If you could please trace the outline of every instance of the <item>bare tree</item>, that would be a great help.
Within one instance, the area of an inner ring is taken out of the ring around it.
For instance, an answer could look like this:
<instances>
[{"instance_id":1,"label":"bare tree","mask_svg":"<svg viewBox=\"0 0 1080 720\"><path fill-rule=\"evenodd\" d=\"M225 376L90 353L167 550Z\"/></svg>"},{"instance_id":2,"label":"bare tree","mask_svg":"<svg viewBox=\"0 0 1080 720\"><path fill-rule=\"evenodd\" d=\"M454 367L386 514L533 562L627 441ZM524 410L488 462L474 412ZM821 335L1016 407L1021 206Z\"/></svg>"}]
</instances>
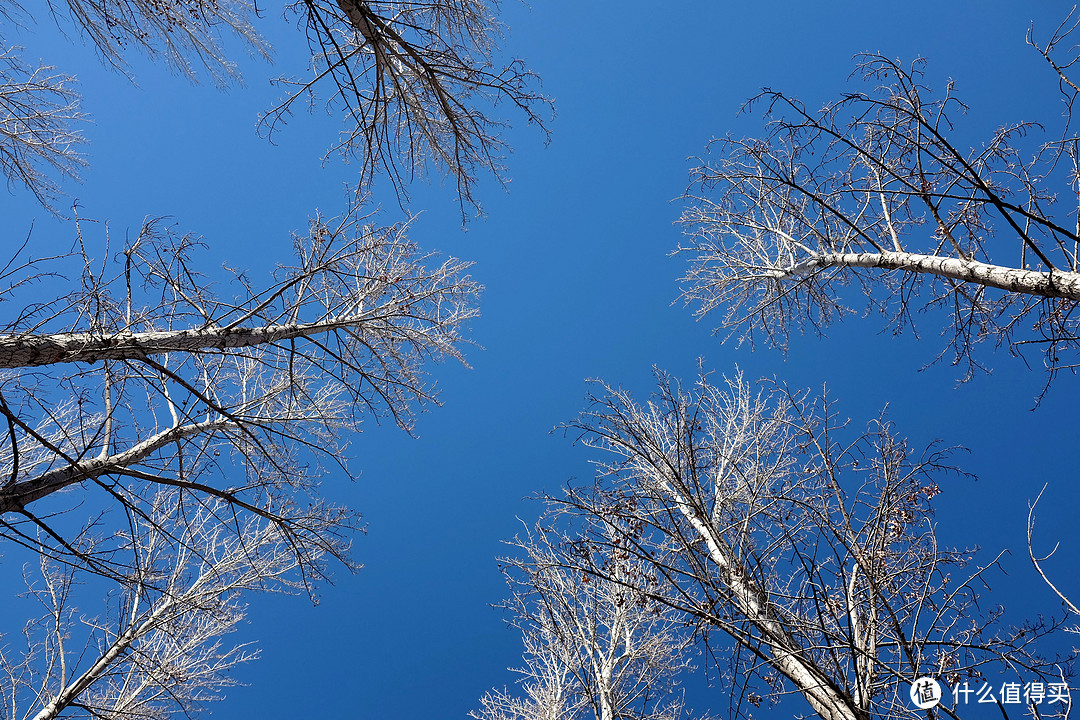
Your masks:
<instances>
[{"instance_id":1,"label":"bare tree","mask_svg":"<svg viewBox=\"0 0 1080 720\"><path fill-rule=\"evenodd\" d=\"M568 528L562 540L561 564L599 582L613 583L677 610L698 627L716 666L730 681L732 717L748 717L765 702L796 694L825 720L913 717L920 714L909 702L909 684L922 675L941 677L949 686L1007 672L1029 681L1060 683L1070 671L1071 656L1051 657L1041 645L1061 624L1052 618L1014 628L1004 625L1001 608L980 611L979 590L997 560L979 566L970 552L943 549L937 542L930 504L942 474L951 472L948 450L933 446L918 454L883 420L875 420L860 434L851 432L824 397L819 401L780 387L755 393L739 376L716 386L703 378L691 392L662 375L655 395L644 405L607 386L572 428L601 453L597 483L550 500L552 515ZM632 577L620 576L599 559L618 554L644 572ZM939 711L952 718L964 713L963 699L947 694ZM1068 706L1037 707L1044 716ZM721 661L724 646L733 648L728 662Z\"/></svg>"},{"instance_id":2,"label":"bare tree","mask_svg":"<svg viewBox=\"0 0 1080 720\"><path fill-rule=\"evenodd\" d=\"M43 576L31 593L45 603L45 615L29 624L29 652L18 660L7 654L7 716L47 718L82 710L86 717L155 718L193 712L231 681L225 672L252 653L226 646L220 638L243 617L238 592L263 588L312 590L330 558L355 568L346 551L359 516L320 498L318 484L329 471L348 476L346 445L364 419L388 418L408 431L415 408L434 400L422 366L432 360L461 357L462 328L476 313L477 285L466 275L467 264L420 254L406 236L407 225L378 228L352 204L340 218L314 217L306 234L294 238L296 258L260 285L241 272L202 274L196 257L202 243L159 220L149 220L134 240L95 259L82 234L92 223L81 219L72 256L35 258L28 243L0 273L0 298L16 311L0 332L0 477L0 538L39 555ZM109 614L91 622L77 618L68 601L72 585L89 577L96 588L121 588ZM84 650L72 649L79 626L88 632ZM225 283L235 296L213 291Z\"/></svg>"},{"instance_id":3,"label":"bare tree","mask_svg":"<svg viewBox=\"0 0 1080 720\"><path fill-rule=\"evenodd\" d=\"M84 140L72 126L80 117L77 97L73 89L73 80L48 66L30 67L22 61L16 48L5 48L0 34L0 172L7 178L9 186L22 185L31 191L44 206L49 207L60 194L59 180L55 177L76 179L85 162L78 151Z\"/></svg>"},{"instance_id":4,"label":"bare tree","mask_svg":"<svg viewBox=\"0 0 1080 720\"><path fill-rule=\"evenodd\" d=\"M724 329L784 347L792 331L821 331L831 322L866 305L897 331L916 327L916 310L938 307L945 316L946 348L938 355L967 365L967 375L981 366L974 349L982 341L1008 345L1013 352L1041 349L1051 375L1076 363L1080 278L1077 255L1080 230L1075 218L1080 147L1067 119L1061 134L1043 143L1034 138L1042 127L1033 121L1004 124L976 150L960 128L965 108L951 82L936 93L924 82L922 60L908 66L879 55L860 56L857 71L865 86L814 112L785 93L767 90L752 100L748 107L763 107L768 129L762 138L715 140L709 158L694 171L689 205L682 218L688 242L680 249L691 261L684 295L703 315L720 309ZM1044 46L1029 39L1054 66L1070 107L1077 91L1066 73L1073 63L1055 63L1055 48L1074 28L1069 19Z\"/></svg>"},{"instance_id":5,"label":"bare tree","mask_svg":"<svg viewBox=\"0 0 1080 720\"><path fill-rule=\"evenodd\" d=\"M349 0L295 0L285 4L285 15L296 18L312 54L307 74L277 78L287 93L259 122L269 137L292 115L296 105L314 107L316 97L324 93L327 111L342 114L345 129L331 151L359 161L361 193L379 173L386 173L403 200L408 182L428 167L454 178L462 211L477 204L472 192L473 182L485 171L502 178L501 161L506 145L500 134L507 124L497 104L514 106L542 129L551 104L535 90L538 80L519 59L499 60L498 3L481 0L430 0L408 3ZM92 41L107 63L125 71L133 48L195 80L205 74L220 85L241 79L232 48L237 43L269 59L270 48L257 32L259 8L246 0L186 0L169 4L151 0L47 0L47 10L62 26L69 25ZM24 183L40 197L49 198L56 192L56 180L29 169L48 165L68 176L80 161L73 151L79 114L69 78L51 73L51 68L24 69L5 54L0 59L0 168L13 181ZM0 9L0 18L15 25L37 15L11 1Z\"/></svg>"},{"instance_id":6,"label":"bare tree","mask_svg":"<svg viewBox=\"0 0 1080 720\"><path fill-rule=\"evenodd\" d=\"M612 579L594 577L567 566L562 557L561 537L551 529L538 526L531 534L512 543L520 555L506 560L504 571L513 593L507 604L515 625L522 631L525 651L520 683L523 697L505 690L488 693L481 700L481 710L470 714L479 720L567 720L590 717L599 720L683 720L685 707L675 687L679 673L689 667L689 636L677 613L634 588L648 581L649 569L618 548L619 537L612 538L612 545L598 549L604 556L591 558Z\"/></svg>"},{"instance_id":7,"label":"bare tree","mask_svg":"<svg viewBox=\"0 0 1080 720\"><path fill-rule=\"evenodd\" d=\"M135 241L97 261L84 246L71 260L78 289L45 303L19 302L31 279L39 297L48 272L62 272L64 259L26 259L5 269L0 297L25 310L0 332L0 407L6 432L0 454L0 536L54 559L80 564L118 580L127 576L132 558L119 562L99 545L91 552L73 542L65 511L96 512L108 506L121 506L132 521L151 516L144 506L159 488L175 488L181 509L220 501L238 515L254 514L273 522L300 547L317 546L334 555L337 542L328 529L346 530L355 523L351 514L318 500L317 483L329 467L345 470L347 434L366 417L388 416L407 430L414 405L432 400L422 368L424 361L460 357L462 325L475 315L478 287L465 273L467 264L418 255L402 227L376 228L353 206L339 218L313 218L307 236L295 238L296 259L262 286L238 272L231 277L236 297L218 296L210 289L219 278L202 276L193 257L200 243L158 221L149 221Z\"/></svg>"},{"instance_id":8,"label":"bare tree","mask_svg":"<svg viewBox=\"0 0 1080 720\"><path fill-rule=\"evenodd\" d=\"M269 134L288 117L299 100L314 97L325 85L327 109L343 113L345 128L334 149L361 162L362 185L379 172L386 172L401 195L409 181L430 164L454 178L462 207L476 204L471 188L479 173L487 171L502 179L501 159L506 147L499 134L506 124L494 111L499 102L515 106L530 122L543 128L550 103L534 89L538 79L520 60L498 61L498 42L501 34L496 15L498 0L426 0L408 3L353 0L297 0L288 7L298 14L312 50L312 73L303 79L279 79L288 92L279 105L265 115L261 124Z\"/></svg>"},{"instance_id":9,"label":"bare tree","mask_svg":"<svg viewBox=\"0 0 1080 720\"><path fill-rule=\"evenodd\" d=\"M260 284L240 270L199 267L200 240L159 219L148 219L135 239L116 245L85 219L75 218L72 254L43 258L28 239L0 269L0 300L9 311L0 332L0 538L38 556L44 578L31 586L45 613L27 626L28 652L18 658L5 651L4 717L160 718L194 712L232 682L226 671L252 655L221 640L243 616L239 593L260 589L311 590L333 559L355 568L346 551L359 516L320 498L319 483L326 474L350 475L347 446L362 422L386 418L409 431L415 410L435 400L425 365L445 358L459 359L480 288L467 275L468 264L423 253L406 237L408 224L377 228L360 203L376 174L385 170L400 195L415 173L432 167L455 177L462 208L474 203L471 184L484 170L499 173L502 122L494 104L510 102L538 122L534 77L518 60L498 64L496 4L437 0L417 3L297 0L284 6L297 19L313 56L308 78L284 81L288 96L263 119L269 134L290 115L297 100L328 88L327 108L345 115L346 133L337 150L361 161L361 185L340 217L314 217L306 234L294 237L295 256ZM266 56L268 49L256 30L260 8L245 0L53 0L29 10L10 0L0 0L1 32L48 12L62 28L89 37L106 62L126 73L134 49L196 80L207 75L220 85L240 79L233 52L236 41ZM47 67L31 67L0 46L0 172L52 209L63 179L78 176L81 116L70 78ZM76 615L71 590L79 582L114 591L108 613L94 621Z\"/></svg>"},{"instance_id":10,"label":"bare tree","mask_svg":"<svg viewBox=\"0 0 1080 720\"><path fill-rule=\"evenodd\" d=\"M256 4L248 0L181 0L177 2L160 2L153 0L46 0L47 11L60 23L68 22L83 32L96 47L105 61L120 70L128 70L128 54L135 49L156 60L160 60L190 79L197 80L203 72L220 86L239 79L240 73L236 62L228 57L226 45L231 35L269 60L268 48L253 26Z\"/></svg>"},{"instance_id":11,"label":"bare tree","mask_svg":"<svg viewBox=\"0 0 1080 720\"><path fill-rule=\"evenodd\" d=\"M110 718L170 718L181 712L189 716L236 682L228 671L258 654L244 644L229 644L222 639L246 616L241 593L253 591L291 591L301 589L295 543L276 525L250 516L234 531L221 521L230 511L223 502L214 502L185 515L176 490L159 492L147 504L147 516L136 518L113 552L141 558L138 564L115 589L109 590L99 616L81 613L74 604L86 572L40 557L40 577L29 581L29 597L39 602L42 615L26 626L27 650L18 654L5 650L0 662L5 678L2 717L44 720L59 717ZM90 528L79 539L89 554L98 541ZM322 548L303 548L308 563L321 562ZM101 584L92 580L84 595L92 596Z\"/></svg>"}]
</instances>

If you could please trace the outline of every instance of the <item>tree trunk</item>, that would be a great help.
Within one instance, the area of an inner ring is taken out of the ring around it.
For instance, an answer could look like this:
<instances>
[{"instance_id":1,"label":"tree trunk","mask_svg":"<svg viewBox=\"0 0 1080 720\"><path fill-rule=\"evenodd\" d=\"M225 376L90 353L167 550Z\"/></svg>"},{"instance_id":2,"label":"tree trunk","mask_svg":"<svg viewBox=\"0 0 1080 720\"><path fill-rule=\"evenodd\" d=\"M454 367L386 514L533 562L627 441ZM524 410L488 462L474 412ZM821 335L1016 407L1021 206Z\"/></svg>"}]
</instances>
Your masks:
<instances>
[{"instance_id":1,"label":"tree trunk","mask_svg":"<svg viewBox=\"0 0 1080 720\"><path fill-rule=\"evenodd\" d=\"M998 266L977 261L905 252L883 251L879 253L839 253L825 254L804 260L787 269L773 271L773 276L782 280L800 276L818 269L833 267L841 268L848 267L873 268L930 274L1008 291L1046 297L1080 300L1080 274L1056 269L1044 272Z\"/></svg>"},{"instance_id":2,"label":"tree trunk","mask_svg":"<svg viewBox=\"0 0 1080 720\"><path fill-rule=\"evenodd\" d=\"M125 332L108 335L97 333L66 333L0 337L0 368L4 369L43 366L61 363L80 362L91 363L106 360L136 360L171 352L193 352L206 349L235 349L314 335L345 327L360 325L364 321L356 316L326 319L320 322L228 328L210 327L206 328L142 332L137 333Z\"/></svg>"}]
</instances>

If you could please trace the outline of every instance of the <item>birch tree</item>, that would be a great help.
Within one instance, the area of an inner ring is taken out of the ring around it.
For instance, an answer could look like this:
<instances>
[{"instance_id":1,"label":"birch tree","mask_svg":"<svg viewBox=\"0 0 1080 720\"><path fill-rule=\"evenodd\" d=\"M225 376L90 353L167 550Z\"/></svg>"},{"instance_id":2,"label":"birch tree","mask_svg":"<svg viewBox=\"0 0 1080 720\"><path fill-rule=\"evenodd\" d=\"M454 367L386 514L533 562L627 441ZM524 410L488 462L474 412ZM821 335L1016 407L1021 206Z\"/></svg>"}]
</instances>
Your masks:
<instances>
[{"instance_id":1,"label":"birch tree","mask_svg":"<svg viewBox=\"0 0 1080 720\"><path fill-rule=\"evenodd\" d=\"M335 555L332 527L344 532L355 523L352 515L319 500L318 482L331 468L348 475L345 446L364 418L386 417L408 430L414 408L434 399L422 369L425 361L461 357L462 327L475 313L478 286L467 277L465 263L423 255L407 240L405 226L375 228L355 205L338 218L314 217L305 236L295 238L296 257L261 284L236 271L231 280L234 296L215 294L211 277L202 274L197 259L200 241L159 221L149 221L134 241L96 259L85 246L71 258L35 258L25 246L20 261L5 268L0 298L22 309L0 331L0 415L6 428L0 454L0 536L57 560L86 566L103 575L122 579L130 569L99 549L91 553L72 542L65 513L77 509L82 515L118 505L133 520L150 516L144 503L160 489L176 489L177 504L192 511L209 502L222 502L236 517L253 514L272 522L300 547L318 546ZM47 302L32 302L54 274L73 270L77 289Z\"/></svg>"},{"instance_id":2,"label":"birch tree","mask_svg":"<svg viewBox=\"0 0 1080 720\"><path fill-rule=\"evenodd\" d=\"M838 417L830 401L776 387L756 392L739 376L715 385L704 377L689 391L661 374L656 394L639 404L626 393L605 385L579 420L568 426L599 453L597 483L550 498L550 513L566 527L561 566L641 594L676 611L697 627L731 690L730 717L751 717L758 708L796 694L825 720L916 717L908 692L913 679L927 675L941 678L947 686L1000 673L1014 673L1023 681L1061 682L1071 671L1071 655L1054 656L1045 644L1063 621L1049 618L1012 628L979 594L997 559L981 563L971 552L940 547L930 506L951 468L948 449L934 445L921 452L909 448L885 419L874 420L859 434ZM616 553L645 570L637 577L621 577L597 559ZM960 718L965 706L947 693L939 712ZM1040 712L1069 711L1067 706L1036 708Z\"/></svg>"},{"instance_id":3,"label":"birch tree","mask_svg":"<svg viewBox=\"0 0 1080 720\"><path fill-rule=\"evenodd\" d=\"M536 79L519 60L501 61L495 4L436 0L418 3L297 0L281 7L311 54L306 74L278 78L286 96L261 119L266 134L277 132L299 102L322 97L328 110L342 116L346 129L334 149L361 165L357 191L339 216L313 216L306 231L293 237L294 254L261 283L243 269L217 269L202 260L204 242L163 219L148 219L133 239L116 242L104 226L76 216L71 224L72 253L44 257L31 237L0 261L0 303L9 310L0 324L0 548L18 558L17 545L38 558L42 576L29 587L43 614L28 623L26 654L4 650L4 717L160 718L194 714L233 681L227 671L253 654L222 639L243 616L241 594L264 589L312 591L332 561L354 569L347 549L359 515L323 499L318 486L325 476L350 477L349 444L364 422L388 421L410 431L414 413L436 400L427 370L431 362L460 359L480 288L468 275L468 264L421 251L408 237L409 221L379 228L360 203L377 174L387 175L403 201L407 182L428 171L454 177L463 212L473 204L472 183L484 172L501 173L503 117L494 104L515 106L537 123L548 102L536 92ZM259 29L265 9L245 0L52 0L35 6L0 0L0 169L12 187L23 186L54 214L68 182L85 166L75 79L47 65L35 66L5 38L48 14L66 35L88 39L107 63L130 76L133 51L189 77L225 85L242 79L236 49L270 57ZM80 615L72 608L73 587L84 582L111 595L104 615Z\"/></svg>"},{"instance_id":4,"label":"birch tree","mask_svg":"<svg viewBox=\"0 0 1080 720\"><path fill-rule=\"evenodd\" d=\"M746 339L785 347L792 332L822 332L830 323L858 310L881 316L889 329L917 331L944 316L946 347L936 356L966 366L966 377L983 366L974 349L982 342L1008 346L1012 352L1041 354L1051 376L1077 363L1077 304L1080 299L1078 266L1077 183L1080 155L1070 115L1062 128L1051 118L1047 140L1038 121L1007 122L981 143L963 132L965 107L952 81L935 90L924 80L922 60L907 65L880 55L859 56L856 74L862 84L816 112L784 92L767 90L749 102L748 109L762 109L767 125L761 138L714 140L702 165L695 169L682 222L687 240L679 250L690 260L684 294L701 315L720 313L720 328ZM1043 44L1029 33L1029 42L1047 59L1054 75L1045 78L1048 93L1062 89L1070 114L1077 88L1070 76L1075 58L1058 58L1077 23L1073 14ZM928 322L920 319L923 309L935 309Z\"/></svg>"},{"instance_id":5,"label":"birch tree","mask_svg":"<svg viewBox=\"0 0 1080 720\"><path fill-rule=\"evenodd\" d=\"M0 427L5 428L0 453L0 535L7 558L18 545L38 556L43 576L30 588L44 612L27 626L28 651L17 657L5 649L6 717L161 718L194 713L232 683L229 669L254 655L221 639L243 616L240 593L267 588L312 592L332 560L346 568L357 568L347 551L359 516L322 498L319 486L325 475L350 476L347 446L363 421L385 419L409 430L415 410L435 400L424 365L443 358L461 359L463 326L475 315L478 287L466 274L467 264L420 253L407 237L405 225L376 228L355 204L338 218L314 217L306 234L294 238L296 257L260 284L238 270L229 275L200 268L201 241L161 221L149 221L133 241L95 257L82 235L94 225L80 220L75 254L64 257L35 257L29 244L3 269L0 299L15 309L0 334ZM81 582L113 594L109 611L92 621L76 614L67 598Z\"/></svg>"},{"instance_id":6,"label":"birch tree","mask_svg":"<svg viewBox=\"0 0 1080 720\"><path fill-rule=\"evenodd\" d=\"M481 709L470 714L478 720L568 720L590 718L597 720L683 720L685 708L682 695L677 690L678 675L690 666L690 638L679 615L634 587L647 582L648 569L619 548L619 537L613 537L614 550L600 547L592 561L607 572L606 578L583 574L564 560L562 538L554 529L539 525L527 536L510 543L519 554L503 562L512 595L507 604L514 625L521 630L525 649L518 694L507 690L490 692L481 699Z\"/></svg>"}]
</instances>

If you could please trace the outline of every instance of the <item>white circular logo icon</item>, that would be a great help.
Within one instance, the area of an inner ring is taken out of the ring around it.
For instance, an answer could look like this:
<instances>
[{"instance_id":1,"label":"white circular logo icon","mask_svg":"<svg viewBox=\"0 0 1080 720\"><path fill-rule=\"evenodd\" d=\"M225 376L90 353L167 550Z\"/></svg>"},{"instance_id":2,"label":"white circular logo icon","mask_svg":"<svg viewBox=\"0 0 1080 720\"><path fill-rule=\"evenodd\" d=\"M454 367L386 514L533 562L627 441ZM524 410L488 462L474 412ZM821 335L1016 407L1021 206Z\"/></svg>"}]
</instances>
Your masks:
<instances>
[{"instance_id":1,"label":"white circular logo icon","mask_svg":"<svg viewBox=\"0 0 1080 720\"><path fill-rule=\"evenodd\" d=\"M940 684L933 678L924 676L916 679L911 685L909 693L912 704L916 707L923 710L932 708L938 705L942 698L942 692Z\"/></svg>"}]
</instances>

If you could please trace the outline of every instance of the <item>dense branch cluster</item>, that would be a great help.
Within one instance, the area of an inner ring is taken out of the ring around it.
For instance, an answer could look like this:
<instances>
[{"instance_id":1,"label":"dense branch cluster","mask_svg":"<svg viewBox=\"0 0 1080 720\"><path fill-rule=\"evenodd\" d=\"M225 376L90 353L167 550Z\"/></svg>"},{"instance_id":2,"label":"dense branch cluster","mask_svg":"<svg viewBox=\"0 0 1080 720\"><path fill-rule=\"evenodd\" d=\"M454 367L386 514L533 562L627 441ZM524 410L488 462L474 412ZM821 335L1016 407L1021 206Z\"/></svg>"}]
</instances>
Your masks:
<instances>
[{"instance_id":1,"label":"dense branch cluster","mask_svg":"<svg viewBox=\"0 0 1080 720\"><path fill-rule=\"evenodd\" d=\"M135 517L109 553L140 557L140 563L112 589L108 589L100 607L76 607L75 587L88 579L83 571L41 557L39 572L28 574L29 598L41 613L23 629L27 644L20 653L6 647L0 657L0 672L4 678L1 717L47 720L58 717L103 718L163 718L196 712L236 682L228 670L256 656L256 652L242 643L230 645L224 638L245 618L244 590L288 592L299 589L292 575L298 563L294 545L278 526L251 516L234 529L222 521L231 514L224 503L212 502L186 515L175 489L157 493L146 504L146 515ZM89 533L78 539L88 553L94 553L95 537Z\"/></svg>"},{"instance_id":2,"label":"dense branch cluster","mask_svg":"<svg viewBox=\"0 0 1080 720\"><path fill-rule=\"evenodd\" d=\"M543 130L551 103L537 91L538 79L519 59L500 60L497 5L483 0L429 0L407 3L352 0L295 0L285 5L285 16L296 19L312 54L307 74L292 72L275 80L286 90L284 97L260 119L260 128L270 137L292 116L298 104L307 110L321 95L328 111L343 117L344 129L331 150L359 163L361 192L368 189L377 175L385 174L403 201L407 195L406 184L431 169L453 178L463 213L477 203L471 188L485 172L503 179L502 159L508 148L500 133L508 126L500 105L512 107ZM86 35L107 62L125 71L133 48L195 80L206 74L219 85L240 80L241 75L230 45L238 43L269 59L270 48L255 29L261 20L254 4L245 0L48 0L49 13L60 23ZM15 50L0 50L0 171L48 202L60 192L57 175L74 177L81 161L74 151L81 140L77 127L81 118L71 79L46 66L24 67ZM0 19L12 24L32 23L37 17L14 3L0 9Z\"/></svg>"},{"instance_id":3,"label":"dense branch cluster","mask_svg":"<svg viewBox=\"0 0 1080 720\"><path fill-rule=\"evenodd\" d=\"M198 79L204 71L220 86L240 78L240 73L236 63L229 58L225 45L231 34L267 58L268 49L252 24L255 5L247 0L47 0L50 14L62 22L67 19L89 38L107 62L122 70L128 66L128 55L133 47L154 59L160 59L190 79Z\"/></svg>"},{"instance_id":4,"label":"dense branch cluster","mask_svg":"<svg viewBox=\"0 0 1080 720\"><path fill-rule=\"evenodd\" d=\"M592 561L607 571L605 578L583 573L562 558L567 546L559 533L540 524L527 536L511 543L520 555L506 559L505 573L513 594L507 606L523 635L525 667L518 669L523 696L507 690L490 692L481 699L481 709L471 715L479 720L568 720L636 718L640 720L683 720L687 708L677 685L680 673L691 667L690 636L680 615L637 588L653 571L621 551L598 547Z\"/></svg>"},{"instance_id":5,"label":"dense branch cluster","mask_svg":"<svg viewBox=\"0 0 1080 720\"><path fill-rule=\"evenodd\" d=\"M311 76L278 80L288 92L279 105L263 116L262 127L270 134L291 114L297 102L324 93L329 110L343 113L345 126L334 149L361 162L362 184L384 171L401 194L409 180L430 164L454 179L462 206L475 203L471 188L481 172L488 171L501 178L501 158L507 147L499 135L506 125L494 111L499 102L516 107L531 122L543 127L549 102L534 90L538 78L517 59L501 64L496 55L499 35L493 4L480 0L429 0L414 3L368 2L357 0L299 0L288 7L299 15L313 53Z\"/></svg>"},{"instance_id":6,"label":"dense branch cluster","mask_svg":"<svg viewBox=\"0 0 1080 720\"><path fill-rule=\"evenodd\" d=\"M106 574L123 573L104 558L71 544L50 515L73 503L89 503L93 493L65 493L75 487L96 490L137 516L150 487L176 487L181 506L221 499L234 509L253 512L277 523L299 546L322 543L327 526L352 524L349 514L318 501L314 491L324 470L310 455L341 465L348 430L358 428L363 417L387 415L408 429L412 407L432 398L420 367L426 360L460 357L461 328L475 313L478 288L465 274L466 264L419 255L405 236L405 227L375 228L354 207L341 217L313 219L307 236L295 238L296 262L279 268L271 282L261 287L239 273L232 278L236 300L214 294L195 264L196 240L154 221L110 260L96 261L85 251L74 258L76 270L82 270L81 288L50 303L25 304L26 310L0 334L0 362L5 368L0 408L7 430L0 453L0 526L4 537L37 549L43 536L47 555L89 562ZM0 294L6 301L23 291L19 281L54 270L61 261L27 261Z\"/></svg>"},{"instance_id":7,"label":"dense branch cluster","mask_svg":"<svg viewBox=\"0 0 1080 720\"><path fill-rule=\"evenodd\" d=\"M943 549L937 542L931 508L942 474L951 473L948 450L933 446L921 453L912 450L883 418L869 423L864 434L853 433L828 401L778 387L755 392L740 376L716 385L704 378L690 391L662 374L655 395L639 404L625 392L606 386L571 429L599 453L597 482L548 499L547 533L519 544L540 609L559 605L547 597L555 573L569 579L558 591L564 602L605 589L633 604L658 608L657 616L693 629L730 693L729 716L750 718L764 704L791 694L801 695L817 715L828 720L918 717L907 693L913 678L930 674L952 685L1006 669L1021 679L1060 683L1072 657L1049 657L1039 643L1061 628L1061 620L1047 618L1015 628L1004 623L1001 608L980 608L979 591L997 562L977 567L970 552ZM633 637L643 646L650 635L673 653L685 652L683 635L667 636L671 626L641 627ZM558 636L586 657L597 642L566 632ZM946 697L941 711L956 718L957 698ZM638 716L597 711L597 720ZM522 713L504 717L544 717Z\"/></svg>"},{"instance_id":8,"label":"dense branch cluster","mask_svg":"<svg viewBox=\"0 0 1080 720\"><path fill-rule=\"evenodd\" d=\"M973 348L980 342L1010 343L1017 352L1030 344L1043 350L1051 371L1070 366L1078 346L1075 308L1080 300L1076 214L1077 140L1070 132L1041 145L1032 139L1040 127L1028 121L1001 126L979 149L967 150L958 128L965 110L951 83L937 95L923 81L921 61L909 66L878 55L862 57L858 72L869 89L849 93L815 113L782 92L765 91L751 103L764 106L769 129L762 139L716 140L705 163L695 170L691 202L682 219L690 242L680 250L691 257L685 293L703 314L720 309L724 328L784 346L793 330L818 330L864 303L898 330L915 325L916 310L936 306L948 314L945 333L953 361L979 367Z\"/></svg>"},{"instance_id":9,"label":"dense branch cluster","mask_svg":"<svg viewBox=\"0 0 1080 720\"><path fill-rule=\"evenodd\" d=\"M9 186L22 185L31 190L40 202L48 206L60 193L59 179L55 177L76 179L85 162L79 151L84 139L71 125L79 119L78 98L73 89L74 80L49 66L29 67L20 58L16 48L0 47L0 173L7 178Z\"/></svg>"}]
</instances>

